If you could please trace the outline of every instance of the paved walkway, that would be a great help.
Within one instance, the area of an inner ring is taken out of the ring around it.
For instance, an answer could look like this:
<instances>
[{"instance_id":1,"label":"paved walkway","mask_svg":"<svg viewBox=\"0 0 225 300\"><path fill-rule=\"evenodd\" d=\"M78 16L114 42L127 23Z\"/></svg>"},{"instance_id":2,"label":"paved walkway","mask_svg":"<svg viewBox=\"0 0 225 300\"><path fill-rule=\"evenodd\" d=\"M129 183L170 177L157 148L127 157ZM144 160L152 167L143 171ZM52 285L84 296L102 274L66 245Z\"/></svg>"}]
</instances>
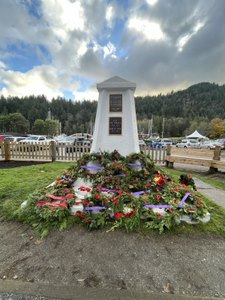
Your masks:
<instances>
[{"instance_id":1,"label":"paved walkway","mask_svg":"<svg viewBox=\"0 0 225 300\"><path fill-rule=\"evenodd\" d=\"M194 179L197 190L202 194L212 200L217 204L222 207L225 208L225 191L218 189L206 183L195 177L192 179Z\"/></svg>"}]
</instances>

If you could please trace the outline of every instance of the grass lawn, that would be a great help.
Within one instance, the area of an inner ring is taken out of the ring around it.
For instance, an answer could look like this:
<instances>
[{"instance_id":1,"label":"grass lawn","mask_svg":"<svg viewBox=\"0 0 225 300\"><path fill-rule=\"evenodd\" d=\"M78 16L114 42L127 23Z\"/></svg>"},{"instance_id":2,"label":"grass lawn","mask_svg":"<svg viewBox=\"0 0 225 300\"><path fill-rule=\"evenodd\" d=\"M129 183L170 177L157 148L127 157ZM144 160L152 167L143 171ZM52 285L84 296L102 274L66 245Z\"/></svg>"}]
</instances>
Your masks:
<instances>
[{"instance_id":1,"label":"grass lawn","mask_svg":"<svg viewBox=\"0 0 225 300\"><path fill-rule=\"evenodd\" d=\"M8 169L1 169L0 174L0 215L8 219L17 219L16 211L20 206L23 201L27 199L28 195L39 189L44 188L52 182L59 176L63 174L63 171L73 165L75 163L69 163L55 162L41 165L36 165L16 168ZM210 222L206 224L190 225L183 223L176 227L171 233L206 233L225 234L225 210L208 199L201 196L207 204L211 217ZM194 174L194 176L198 177L202 180L206 181L211 184L219 187L224 185L224 180L222 180ZM181 173L184 174L184 172L163 168L164 171L176 181L177 181Z\"/></svg>"},{"instance_id":2,"label":"grass lawn","mask_svg":"<svg viewBox=\"0 0 225 300\"><path fill-rule=\"evenodd\" d=\"M28 195L41 188L45 187L55 180L59 176L63 174L63 171L73 165L73 163L53 162L55 163L50 163L37 165L14 168L6 169L1 169L0 174L0 214L10 219L14 219L14 213L13 213L28 196Z\"/></svg>"}]
</instances>

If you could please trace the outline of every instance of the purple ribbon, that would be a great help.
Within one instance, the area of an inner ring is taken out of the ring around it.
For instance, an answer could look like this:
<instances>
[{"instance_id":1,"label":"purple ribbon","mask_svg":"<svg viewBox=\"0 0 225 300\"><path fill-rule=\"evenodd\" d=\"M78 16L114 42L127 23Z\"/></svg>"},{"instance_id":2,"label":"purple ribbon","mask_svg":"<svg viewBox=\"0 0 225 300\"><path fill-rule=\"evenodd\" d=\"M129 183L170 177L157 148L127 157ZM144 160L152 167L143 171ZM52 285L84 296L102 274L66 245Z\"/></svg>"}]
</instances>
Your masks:
<instances>
[{"instance_id":1,"label":"purple ribbon","mask_svg":"<svg viewBox=\"0 0 225 300\"><path fill-rule=\"evenodd\" d=\"M97 166L80 166L80 168L85 169L95 170L99 170L103 169L103 167Z\"/></svg>"},{"instance_id":2,"label":"purple ribbon","mask_svg":"<svg viewBox=\"0 0 225 300\"><path fill-rule=\"evenodd\" d=\"M116 175L116 177L122 177L126 176L126 174L122 174L124 173Z\"/></svg>"},{"instance_id":3,"label":"purple ribbon","mask_svg":"<svg viewBox=\"0 0 225 300\"><path fill-rule=\"evenodd\" d=\"M149 193L152 191L149 190L145 190L147 191L139 191L132 193L133 196L137 196L141 195L145 193Z\"/></svg>"},{"instance_id":4,"label":"purple ribbon","mask_svg":"<svg viewBox=\"0 0 225 300\"><path fill-rule=\"evenodd\" d=\"M166 205L160 204L158 205L144 205L144 208L171 208L171 206L170 205Z\"/></svg>"},{"instance_id":5,"label":"purple ribbon","mask_svg":"<svg viewBox=\"0 0 225 300\"><path fill-rule=\"evenodd\" d=\"M171 205L166 205L161 204L157 205L144 205L144 208L172 208ZM187 193L186 193L184 197L182 199L179 205L179 208L183 208L185 202L189 196L190 194L190 192L189 192Z\"/></svg>"},{"instance_id":6,"label":"purple ribbon","mask_svg":"<svg viewBox=\"0 0 225 300\"><path fill-rule=\"evenodd\" d=\"M144 208L157 208L161 209L166 208L164 209L171 208L172 208L171 205L166 205L168 204L162 205L164 204L154 205L150 204L148 205L144 205ZM85 207L84 210L89 211L98 211L108 209L104 206L93 206L91 207ZM190 194L190 192L189 192L187 193L186 193L184 197L182 199L179 205L180 208L183 208L185 202L189 196ZM134 195L135 193L139 193L140 196L140 193L144 193L144 191L139 191L141 192L136 192L132 194ZM147 191L150 192L150 190Z\"/></svg>"},{"instance_id":7,"label":"purple ribbon","mask_svg":"<svg viewBox=\"0 0 225 300\"><path fill-rule=\"evenodd\" d=\"M97 211L104 210L107 208L104 206L94 206L90 207L85 207L84 210L89 211Z\"/></svg>"},{"instance_id":8,"label":"purple ribbon","mask_svg":"<svg viewBox=\"0 0 225 300\"><path fill-rule=\"evenodd\" d=\"M113 189L109 189L102 187L96 187L96 190L101 190L103 192L114 192L114 190Z\"/></svg>"},{"instance_id":9,"label":"purple ribbon","mask_svg":"<svg viewBox=\"0 0 225 300\"><path fill-rule=\"evenodd\" d=\"M135 163L129 163L129 165L137 168L138 167L142 167L143 169L144 165Z\"/></svg>"},{"instance_id":10,"label":"purple ribbon","mask_svg":"<svg viewBox=\"0 0 225 300\"><path fill-rule=\"evenodd\" d=\"M189 191L188 194L187 192L181 201L179 205L180 208L183 208L184 204L186 200L189 196L191 194Z\"/></svg>"}]
</instances>

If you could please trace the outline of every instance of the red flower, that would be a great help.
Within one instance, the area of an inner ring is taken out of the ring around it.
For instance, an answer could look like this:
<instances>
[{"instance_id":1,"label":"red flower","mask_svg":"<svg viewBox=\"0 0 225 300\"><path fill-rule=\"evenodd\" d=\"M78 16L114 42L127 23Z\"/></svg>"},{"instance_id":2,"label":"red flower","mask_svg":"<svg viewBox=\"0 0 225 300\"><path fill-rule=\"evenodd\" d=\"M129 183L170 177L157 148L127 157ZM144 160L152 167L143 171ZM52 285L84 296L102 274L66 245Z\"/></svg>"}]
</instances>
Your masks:
<instances>
[{"instance_id":1,"label":"red flower","mask_svg":"<svg viewBox=\"0 0 225 300\"><path fill-rule=\"evenodd\" d=\"M114 217L117 218L124 217L126 215L124 213L120 213L118 212L114 214Z\"/></svg>"},{"instance_id":2,"label":"red flower","mask_svg":"<svg viewBox=\"0 0 225 300\"><path fill-rule=\"evenodd\" d=\"M101 197L98 193L98 195L95 196L97 197L94 197L98 200L102 198Z\"/></svg>"},{"instance_id":3,"label":"red flower","mask_svg":"<svg viewBox=\"0 0 225 300\"><path fill-rule=\"evenodd\" d=\"M119 204L119 200L115 197L113 197L113 202L117 207Z\"/></svg>"},{"instance_id":4,"label":"red flower","mask_svg":"<svg viewBox=\"0 0 225 300\"><path fill-rule=\"evenodd\" d=\"M114 214L115 219L116 218L126 217L130 217L137 211L134 210L130 212L131 213L126 214L118 212Z\"/></svg>"},{"instance_id":5,"label":"red flower","mask_svg":"<svg viewBox=\"0 0 225 300\"><path fill-rule=\"evenodd\" d=\"M91 221L91 219L89 218L85 220L86 223L90 223Z\"/></svg>"}]
</instances>

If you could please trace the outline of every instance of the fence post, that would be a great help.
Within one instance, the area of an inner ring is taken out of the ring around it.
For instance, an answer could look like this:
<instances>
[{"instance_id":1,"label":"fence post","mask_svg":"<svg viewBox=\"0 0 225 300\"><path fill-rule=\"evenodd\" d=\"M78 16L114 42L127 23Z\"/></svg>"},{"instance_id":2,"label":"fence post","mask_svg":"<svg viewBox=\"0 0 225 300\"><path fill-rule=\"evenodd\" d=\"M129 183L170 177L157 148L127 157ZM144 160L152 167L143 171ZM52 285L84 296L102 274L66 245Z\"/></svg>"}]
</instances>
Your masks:
<instances>
[{"instance_id":1,"label":"fence post","mask_svg":"<svg viewBox=\"0 0 225 300\"><path fill-rule=\"evenodd\" d=\"M10 146L9 141L4 141L4 149L5 157L5 161L9 161L10 159Z\"/></svg>"},{"instance_id":2,"label":"fence post","mask_svg":"<svg viewBox=\"0 0 225 300\"><path fill-rule=\"evenodd\" d=\"M214 150L213 156L213 160L220 160L221 151L221 147L220 146L216 146ZM218 168L210 167L209 171L210 173L214 173L218 171Z\"/></svg>"},{"instance_id":3,"label":"fence post","mask_svg":"<svg viewBox=\"0 0 225 300\"><path fill-rule=\"evenodd\" d=\"M55 162L56 160L56 143L53 141L50 142L50 147L51 151L50 152L52 160L52 162Z\"/></svg>"},{"instance_id":4,"label":"fence post","mask_svg":"<svg viewBox=\"0 0 225 300\"><path fill-rule=\"evenodd\" d=\"M171 145L167 145L166 152L166 156L170 156L171 154ZM173 168L173 162L168 162L170 161L166 160L166 167L171 168Z\"/></svg>"}]
</instances>

